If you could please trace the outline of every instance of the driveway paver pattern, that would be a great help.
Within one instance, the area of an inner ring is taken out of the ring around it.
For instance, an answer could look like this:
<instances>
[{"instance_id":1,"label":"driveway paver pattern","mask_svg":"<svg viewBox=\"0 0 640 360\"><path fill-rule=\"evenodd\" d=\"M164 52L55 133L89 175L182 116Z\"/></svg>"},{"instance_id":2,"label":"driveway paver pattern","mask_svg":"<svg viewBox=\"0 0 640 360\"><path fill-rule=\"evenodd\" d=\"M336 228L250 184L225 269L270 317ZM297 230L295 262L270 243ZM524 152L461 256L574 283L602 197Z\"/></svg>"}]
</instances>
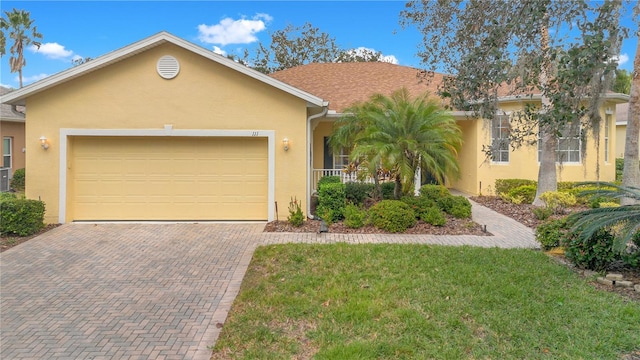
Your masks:
<instances>
[{"instance_id":1,"label":"driveway paver pattern","mask_svg":"<svg viewBox=\"0 0 640 360\"><path fill-rule=\"evenodd\" d=\"M264 224L228 223L171 224L167 223L66 224L5 252L0 255L0 359L209 359L211 354L209 347L214 344L238 291L254 250L258 245L295 242L316 243L412 243L512 248L539 248L532 230L513 220L474 203L472 218L495 236L372 235L354 234L263 233Z\"/></svg>"},{"instance_id":2,"label":"driveway paver pattern","mask_svg":"<svg viewBox=\"0 0 640 360\"><path fill-rule=\"evenodd\" d=\"M0 293L1 297L0 328L0 359L210 359L209 346L213 344L219 332L218 323L223 323L237 293L264 224L67 224L0 254Z\"/></svg>"}]
</instances>

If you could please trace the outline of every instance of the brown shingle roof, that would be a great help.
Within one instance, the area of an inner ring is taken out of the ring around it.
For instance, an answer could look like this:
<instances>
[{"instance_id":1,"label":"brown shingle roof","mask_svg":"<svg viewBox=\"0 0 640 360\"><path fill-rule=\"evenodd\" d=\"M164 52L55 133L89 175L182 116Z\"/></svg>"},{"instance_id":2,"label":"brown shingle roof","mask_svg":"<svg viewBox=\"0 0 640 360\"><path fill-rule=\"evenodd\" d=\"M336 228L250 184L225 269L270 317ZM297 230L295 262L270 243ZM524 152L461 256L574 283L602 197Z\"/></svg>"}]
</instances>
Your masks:
<instances>
[{"instance_id":1,"label":"brown shingle roof","mask_svg":"<svg viewBox=\"0 0 640 360\"><path fill-rule=\"evenodd\" d=\"M433 73L431 80L426 80L423 71L419 69L382 62L356 62L354 63L317 63L300 66L276 72L269 75L276 79L315 95L329 102L329 109L341 113L348 107L358 102L367 101L372 94L379 93L388 95L402 87L406 87L413 96L415 96L428 92L436 97L437 87L442 81L443 74Z\"/></svg>"},{"instance_id":2,"label":"brown shingle roof","mask_svg":"<svg viewBox=\"0 0 640 360\"><path fill-rule=\"evenodd\" d=\"M24 116L25 109L22 105L17 107L18 112L14 112L11 105L2 103L0 106L0 119L4 120L15 121L25 121L25 114ZM2 86L0 86L0 95L4 95L12 91L12 89Z\"/></svg>"}]
</instances>

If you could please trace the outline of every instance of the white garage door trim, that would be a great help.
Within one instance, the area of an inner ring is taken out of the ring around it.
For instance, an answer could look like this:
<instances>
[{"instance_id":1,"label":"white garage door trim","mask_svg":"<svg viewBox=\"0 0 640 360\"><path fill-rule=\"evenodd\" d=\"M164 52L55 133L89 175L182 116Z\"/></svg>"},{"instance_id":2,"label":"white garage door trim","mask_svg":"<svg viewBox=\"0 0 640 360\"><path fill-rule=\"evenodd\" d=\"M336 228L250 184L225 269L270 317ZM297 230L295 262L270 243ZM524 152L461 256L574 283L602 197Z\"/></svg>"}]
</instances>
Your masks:
<instances>
[{"instance_id":1,"label":"white garage door trim","mask_svg":"<svg viewBox=\"0 0 640 360\"><path fill-rule=\"evenodd\" d=\"M78 129L64 128L60 129L60 153L59 176L59 223L66 223L67 191L67 146L69 136L123 137L259 137L268 139L268 196L267 200L268 212L268 221L274 221L274 207L270 205L275 201L275 130L199 130L195 129L187 130L175 130L170 126L165 126L165 129Z\"/></svg>"}]
</instances>

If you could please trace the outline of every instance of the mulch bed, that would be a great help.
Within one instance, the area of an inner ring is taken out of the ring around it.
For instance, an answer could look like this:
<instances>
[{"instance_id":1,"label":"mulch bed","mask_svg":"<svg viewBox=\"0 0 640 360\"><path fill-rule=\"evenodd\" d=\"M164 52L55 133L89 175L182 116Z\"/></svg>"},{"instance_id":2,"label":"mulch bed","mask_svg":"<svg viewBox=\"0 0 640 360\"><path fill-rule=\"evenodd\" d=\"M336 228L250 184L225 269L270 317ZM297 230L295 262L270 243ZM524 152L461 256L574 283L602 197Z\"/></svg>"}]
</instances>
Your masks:
<instances>
[{"instance_id":1,"label":"mulch bed","mask_svg":"<svg viewBox=\"0 0 640 360\"><path fill-rule=\"evenodd\" d=\"M434 226L420 221L413 227L404 232L404 234L419 234L442 235L466 235L493 236L488 232L484 232L481 226L469 219L458 219L447 214L447 223L443 226ZM302 226L298 227L294 227L287 221L275 221L267 223L263 232L307 232L318 233L320 230L320 221L316 220L306 220ZM329 226L328 233L346 233L369 234L390 234L389 232L382 230L370 225L357 229L353 229L346 226L340 221Z\"/></svg>"}]
</instances>

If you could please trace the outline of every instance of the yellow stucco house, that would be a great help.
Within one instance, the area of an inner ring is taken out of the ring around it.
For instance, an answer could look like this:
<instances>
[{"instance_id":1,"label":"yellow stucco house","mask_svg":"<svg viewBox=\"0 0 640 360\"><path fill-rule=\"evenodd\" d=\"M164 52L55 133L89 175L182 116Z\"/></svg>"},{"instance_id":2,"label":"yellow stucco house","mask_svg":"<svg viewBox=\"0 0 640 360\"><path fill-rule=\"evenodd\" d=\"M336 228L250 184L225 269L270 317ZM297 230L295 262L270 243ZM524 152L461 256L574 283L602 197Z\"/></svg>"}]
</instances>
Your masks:
<instances>
[{"instance_id":1,"label":"yellow stucco house","mask_svg":"<svg viewBox=\"0 0 640 360\"><path fill-rule=\"evenodd\" d=\"M311 120L312 138L313 185L323 175L331 174L351 178L341 172L349 154L331 154L325 142L331 131L333 122L342 115L346 108L355 103L365 101L374 93L390 94L401 87L406 87L415 96L427 92L435 95L444 78L442 74L381 62L364 63L329 63L305 65L277 72L271 76L329 101L327 115ZM463 133L463 145L459 157L461 178L446 185L469 194L491 194L496 179L517 178L537 180L539 166L537 145L523 147L513 152L509 144L509 115L524 108L525 104L540 104L540 96L526 97L509 95L509 88L503 88L504 94L498 101L503 115L492 120L476 118L472 113L461 111L452 112ZM558 181L615 180L616 104L628 101L628 94L607 93L601 107L601 115L604 121L601 125L599 144L594 141L592 132L585 132L581 138L580 129L572 129L577 133L567 134L558 141ZM482 150L483 145L501 143L493 158L488 158Z\"/></svg>"},{"instance_id":2,"label":"yellow stucco house","mask_svg":"<svg viewBox=\"0 0 640 360\"><path fill-rule=\"evenodd\" d=\"M24 108L2 103L0 106L0 138L2 141L2 158L0 161L0 191L7 191L9 188L9 183L15 170L25 168L25 119ZM10 93L12 89L0 86L0 96Z\"/></svg>"},{"instance_id":3,"label":"yellow stucco house","mask_svg":"<svg viewBox=\"0 0 640 360\"><path fill-rule=\"evenodd\" d=\"M333 122L349 104L366 99L374 92L389 93L404 85L416 93L435 89L435 83L422 81L417 69L383 63L325 64L306 65L267 76L163 31L145 39L2 96L2 103L27 106L26 135L26 197L43 199L47 205L46 222L122 220L263 220L285 219L291 197L302 200L303 211L308 215L309 201L320 175L339 173L347 155L329 153L324 143ZM503 129L455 111L465 142L460 156L462 178L449 186L474 195L498 178L537 178L536 147L515 152L507 150L498 161L488 161L480 150L482 144L491 141L492 128ZM561 180L582 180L595 177L595 156L600 160L600 180L612 180L615 176L613 157L607 158L604 152L588 151L584 159L569 148L562 153L580 161L562 164ZM625 95L610 95L602 107L612 128L615 123L615 103L626 101ZM505 112L522 105L522 100L504 98ZM607 146L613 148L616 134L612 132Z\"/></svg>"}]
</instances>

